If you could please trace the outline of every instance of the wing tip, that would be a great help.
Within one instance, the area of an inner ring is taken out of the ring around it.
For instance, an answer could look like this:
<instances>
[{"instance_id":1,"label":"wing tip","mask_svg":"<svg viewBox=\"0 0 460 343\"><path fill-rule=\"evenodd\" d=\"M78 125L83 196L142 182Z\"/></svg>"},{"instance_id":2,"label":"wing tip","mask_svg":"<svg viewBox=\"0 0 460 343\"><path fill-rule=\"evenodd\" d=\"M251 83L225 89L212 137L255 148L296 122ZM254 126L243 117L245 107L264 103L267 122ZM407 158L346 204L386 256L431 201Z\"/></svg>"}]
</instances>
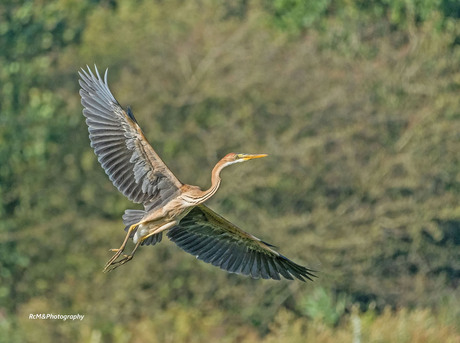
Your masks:
<instances>
[{"instance_id":1,"label":"wing tip","mask_svg":"<svg viewBox=\"0 0 460 343\"><path fill-rule=\"evenodd\" d=\"M136 118L135 118L130 106L127 106L127 114L131 120L137 124L138 124Z\"/></svg>"}]
</instances>

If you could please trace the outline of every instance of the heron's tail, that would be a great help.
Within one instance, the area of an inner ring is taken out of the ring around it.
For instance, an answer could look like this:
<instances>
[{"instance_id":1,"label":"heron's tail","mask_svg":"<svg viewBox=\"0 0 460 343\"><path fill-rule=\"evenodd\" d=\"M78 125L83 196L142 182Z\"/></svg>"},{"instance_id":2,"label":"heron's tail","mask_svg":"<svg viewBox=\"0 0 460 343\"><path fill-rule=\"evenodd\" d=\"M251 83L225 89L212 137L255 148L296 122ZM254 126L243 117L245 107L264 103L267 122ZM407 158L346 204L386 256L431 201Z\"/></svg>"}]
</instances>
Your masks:
<instances>
[{"instance_id":1,"label":"heron's tail","mask_svg":"<svg viewBox=\"0 0 460 343\"><path fill-rule=\"evenodd\" d=\"M126 231L133 225L137 223L139 223L146 213L144 210L137 210L127 209L122 217L124 225L125 225L125 231Z\"/></svg>"}]
</instances>

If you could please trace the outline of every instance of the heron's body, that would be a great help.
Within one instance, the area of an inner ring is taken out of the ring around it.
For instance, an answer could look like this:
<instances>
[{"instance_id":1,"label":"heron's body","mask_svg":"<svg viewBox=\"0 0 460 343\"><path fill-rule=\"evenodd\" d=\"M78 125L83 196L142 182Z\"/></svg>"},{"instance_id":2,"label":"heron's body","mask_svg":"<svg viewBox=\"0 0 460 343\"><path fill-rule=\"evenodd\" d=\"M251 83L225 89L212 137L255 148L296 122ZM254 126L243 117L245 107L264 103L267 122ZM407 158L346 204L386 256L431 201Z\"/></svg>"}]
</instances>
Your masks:
<instances>
[{"instance_id":1,"label":"heron's body","mask_svg":"<svg viewBox=\"0 0 460 343\"><path fill-rule=\"evenodd\" d=\"M164 207L157 209L151 212L146 212L142 219L138 222L138 226L133 238L134 243L137 243L140 237L145 237L157 234L167 229L172 227L180 222L180 220L188 214L192 208L203 201L197 201L195 202L191 199L197 199L196 195L202 193L201 189L198 186L184 185L180 188L183 192L179 197L172 200L165 204Z\"/></svg>"},{"instance_id":2,"label":"heron's body","mask_svg":"<svg viewBox=\"0 0 460 343\"><path fill-rule=\"evenodd\" d=\"M296 264L274 250L273 246L238 228L202 204L215 194L221 183L220 173L225 167L237 163L266 156L265 154L243 154L229 153L216 164L211 173L211 187L203 191L199 187L181 183L166 166L147 141L131 111L124 111L110 92L107 82L107 70L103 81L96 68L96 76L88 67L88 72L82 69L80 82L83 110L89 130L91 142L99 161L113 183L131 201L143 204L145 210L126 210L123 219L127 233L124 241L119 249L111 249L116 252L107 264L105 270L111 270L131 260L139 245L153 245L161 241L163 232L168 231L168 237L180 247L200 259L230 272L265 278L280 279L280 275L291 280L293 276L303 281L314 276L309 269ZM132 253L118 260L130 237L136 245Z\"/></svg>"}]
</instances>

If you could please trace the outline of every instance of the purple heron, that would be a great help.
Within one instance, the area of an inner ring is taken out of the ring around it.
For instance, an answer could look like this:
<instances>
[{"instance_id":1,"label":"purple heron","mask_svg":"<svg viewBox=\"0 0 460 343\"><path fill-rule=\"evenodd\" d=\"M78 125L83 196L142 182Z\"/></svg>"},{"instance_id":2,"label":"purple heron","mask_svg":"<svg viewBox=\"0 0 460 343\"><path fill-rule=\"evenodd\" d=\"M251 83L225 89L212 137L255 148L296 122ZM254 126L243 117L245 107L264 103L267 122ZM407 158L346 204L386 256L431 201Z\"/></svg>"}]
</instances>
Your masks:
<instances>
[{"instance_id":1,"label":"purple heron","mask_svg":"<svg viewBox=\"0 0 460 343\"><path fill-rule=\"evenodd\" d=\"M240 229L207 207L203 203L216 193L221 181L220 173L226 166L266 156L266 154L253 154L229 153L216 164L211 173L211 187L203 191L198 187L181 183L160 158L148 142L129 107L125 112L110 91L107 81L107 69L103 80L95 65L95 73L88 67L87 71L83 69L79 73L80 94L91 143L99 162L117 189L133 202L143 204L144 210L127 209L122 217L127 234L120 248L111 250L115 253L105 266L104 271L109 271L131 260L140 245L154 245L162 240L162 233L167 230L167 236L182 249L199 259L232 273L248 275L254 278L274 279L279 280L280 275L287 279L312 280L314 271L293 262L276 251L275 247ZM131 254L121 256L130 237L135 245Z\"/></svg>"}]
</instances>

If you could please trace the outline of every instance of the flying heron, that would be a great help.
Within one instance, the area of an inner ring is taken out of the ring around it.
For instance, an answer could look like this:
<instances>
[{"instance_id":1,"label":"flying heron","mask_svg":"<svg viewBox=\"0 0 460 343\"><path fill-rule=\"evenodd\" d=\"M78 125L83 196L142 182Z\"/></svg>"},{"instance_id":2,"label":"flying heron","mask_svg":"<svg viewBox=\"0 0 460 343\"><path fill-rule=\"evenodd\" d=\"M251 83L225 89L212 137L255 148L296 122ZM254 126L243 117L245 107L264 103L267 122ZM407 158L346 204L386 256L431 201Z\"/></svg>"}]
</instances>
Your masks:
<instances>
[{"instance_id":1,"label":"flying heron","mask_svg":"<svg viewBox=\"0 0 460 343\"><path fill-rule=\"evenodd\" d=\"M274 279L279 280L281 276L291 280L295 277L303 281L314 278L312 270L295 263L276 251L275 247L242 230L202 204L217 192L221 181L220 173L226 166L267 156L266 154L229 153L216 164L211 173L211 187L203 191L199 187L181 183L160 158L148 142L129 107L126 112L113 96L108 86L106 69L103 80L95 65L95 73L88 67L87 71L83 69L79 73L80 94L91 143L101 165L117 189L133 202L143 204L144 210L127 209L122 217L127 234L120 248L110 250L116 252L105 266L104 271L109 271L131 260L140 245L154 245L162 240L162 233L168 229L167 236L182 249L199 259L232 273L248 275L254 278ZM131 237L135 245L131 254L120 256Z\"/></svg>"}]
</instances>

